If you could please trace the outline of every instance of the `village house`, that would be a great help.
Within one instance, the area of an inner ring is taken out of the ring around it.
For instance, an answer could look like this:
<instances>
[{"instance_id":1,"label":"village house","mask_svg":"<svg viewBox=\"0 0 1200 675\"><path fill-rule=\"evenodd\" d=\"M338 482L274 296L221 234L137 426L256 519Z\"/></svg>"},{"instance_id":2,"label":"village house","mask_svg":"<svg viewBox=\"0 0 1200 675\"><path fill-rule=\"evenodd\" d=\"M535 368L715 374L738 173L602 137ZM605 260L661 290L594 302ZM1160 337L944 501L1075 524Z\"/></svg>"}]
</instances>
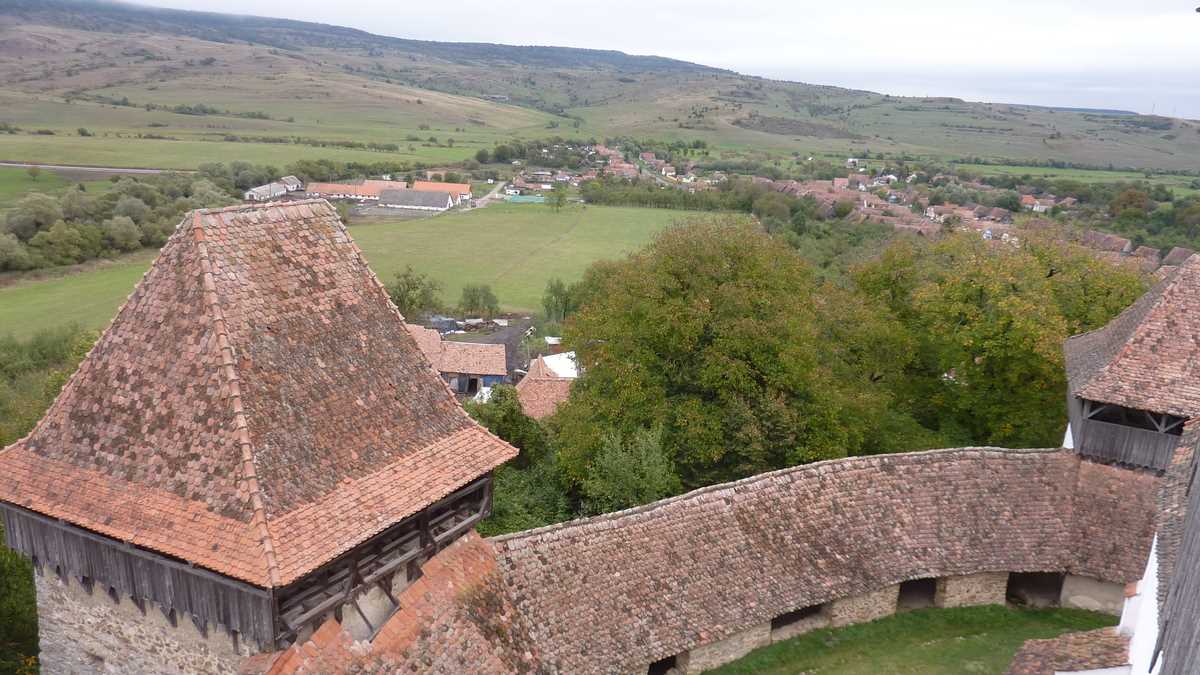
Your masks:
<instances>
[{"instance_id":1,"label":"village house","mask_svg":"<svg viewBox=\"0 0 1200 675\"><path fill-rule=\"evenodd\" d=\"M379 196L378 203L380 207L422 211L441 212L453 208L455 204L454 196L448 192L421 191L415 190L385 190Z\"/></svg>"},{"instance_id":2,"label":"village house","mask_svg":"<svg viewBox=\"0 0 1200 675\"><path fill-rule=\"evenodd\" d=\"M489 344L443 340L437 331L411 324L405 325L426 357L454 393L463 396L473 396L486 389L504 382L508 374L506 352L504 344Z\"/></svg>"},{"instance_id":3,"label":"village house","mask_svg":"<svg viewBox=\"0 0 1200 675\"><path fill-rule=\"evenodd\" d=\"M551 415L569 398L570 387L579 374L574 352L562 352L555 354L540 356L532 361L528 372L522 380L517 384L516 389L524 413L533 419L541 419Z\"/></svg>"}]
</instances>

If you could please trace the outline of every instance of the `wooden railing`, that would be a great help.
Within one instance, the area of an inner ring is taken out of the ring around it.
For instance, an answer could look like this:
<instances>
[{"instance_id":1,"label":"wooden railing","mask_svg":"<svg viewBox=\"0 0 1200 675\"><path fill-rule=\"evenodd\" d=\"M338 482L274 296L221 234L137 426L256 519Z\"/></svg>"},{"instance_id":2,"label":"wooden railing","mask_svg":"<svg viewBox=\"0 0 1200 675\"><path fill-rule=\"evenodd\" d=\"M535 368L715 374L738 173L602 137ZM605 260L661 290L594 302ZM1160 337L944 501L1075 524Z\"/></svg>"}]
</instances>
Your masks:
<instances>
[{"instance_id":1,"label":"wooden railing","mask_svg":"<svg viewBox=\"0 0 1200 675\"><path fill-rule=\"evenodd\" d=\"M1138 467L1164 470L1169 466L1175 450L1181 444L1181 436L1091 419L1084 419L1076 445L1080 454L1106 461Z\"/></svg>"}]
</instances>

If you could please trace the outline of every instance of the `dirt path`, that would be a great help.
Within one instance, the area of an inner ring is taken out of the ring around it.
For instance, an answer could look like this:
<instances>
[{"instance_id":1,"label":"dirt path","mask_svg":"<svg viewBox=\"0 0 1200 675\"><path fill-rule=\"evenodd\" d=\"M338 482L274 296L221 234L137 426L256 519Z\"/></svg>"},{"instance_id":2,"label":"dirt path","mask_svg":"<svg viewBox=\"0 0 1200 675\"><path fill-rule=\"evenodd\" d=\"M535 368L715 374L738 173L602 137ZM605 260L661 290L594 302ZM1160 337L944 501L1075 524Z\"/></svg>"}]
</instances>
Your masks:
<instances>
[{"instance_id":1,"label":"dirt path","mask_svg":"<svg viewBox=\"0 0 1200 675\"><path fill-rule=\"evenodd\" d=\"M166 172L193 173L195 171L170 169L148 168L109 167L97 166L48 164L18 162L14 161L0 160L0 167L30 168L35 167L58 172L72 172L110 174L158 174Z\"/></svg>"}]
</instances>

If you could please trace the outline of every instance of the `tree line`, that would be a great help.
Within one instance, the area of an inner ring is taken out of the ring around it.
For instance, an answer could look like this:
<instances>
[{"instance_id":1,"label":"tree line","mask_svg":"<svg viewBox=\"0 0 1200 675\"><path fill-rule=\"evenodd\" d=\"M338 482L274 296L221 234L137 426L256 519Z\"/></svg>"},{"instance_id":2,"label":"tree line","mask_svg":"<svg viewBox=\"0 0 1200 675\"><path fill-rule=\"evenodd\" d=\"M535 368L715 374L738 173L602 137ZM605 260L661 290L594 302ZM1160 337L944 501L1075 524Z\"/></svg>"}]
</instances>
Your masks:
<instances>
[{"instance_id":1,"label":"tree line","mask_svg":"<svg viewBox=\"0 0 1200 675\"><path fill-rule=\"evenodd\" d=\"M726 222L693 224L668 230L643 250L624 260L597 263L575 284L550 283L545 298L547 317L562 322L565 346L574 351L583 373L556 414L539 422L523 416L515 390L500 387L486 404L468 404L469 411L492 431L522 449L521 458L497 472L494 516L481 527L489 535L642 504L695 488L807 462L840 457L961 446L1053 447L1060 443L1065 423L1065 375L1061 344L1070 335L1102 326L1146 289L1138 273L1113 266L1068 243L1031 234L1020 249L961 233L933 242L917 237L898 238L879 255L853 264L843 279L828 280L783 240L754 226Z\"/></svg>"}]
</instances>

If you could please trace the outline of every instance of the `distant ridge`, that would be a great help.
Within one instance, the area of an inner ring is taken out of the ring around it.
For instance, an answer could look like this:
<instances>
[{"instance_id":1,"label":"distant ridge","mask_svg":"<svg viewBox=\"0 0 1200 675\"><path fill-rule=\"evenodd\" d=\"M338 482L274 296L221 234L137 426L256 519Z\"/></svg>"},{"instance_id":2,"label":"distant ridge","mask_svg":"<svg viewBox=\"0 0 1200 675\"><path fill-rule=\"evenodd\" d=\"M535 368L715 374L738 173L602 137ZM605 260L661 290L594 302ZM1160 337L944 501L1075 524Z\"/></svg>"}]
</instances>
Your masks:
<instances>
[{"instance_id":1,"label":"distant ridge","mask_svg":"<svg viewBox=\"0 0 1200 675\"><path fill-rule=\"evenodd\" d=\"M1036 105L1032 104L1017 104L1005 104L1016 107L1031 108L1061 112L1081 113L1107 115L1122 116L1136 116L1140 114L1134 111L1114 109L1075 107Z\"/></svg>"},{"instance_id":2,"label":"distant ridge","mask_svg":"<svg viewBox=\"0 0 1200 675\"><path fill-rule=\"evenodd\" d=\"M292 51L306 47L381 49L412 51L454 63L516 64L543 67L576 68L599 67L642 72L671 72L675 71L729 73L724 70L659 56L630 55L619 51L547 46L518 46L501 44L427 41L376 35L359 29L296 20L161 8L102 0L0 0L0 11L33 22L82 30L120 33L159 32L224 43L243 41Z\"/></svg>"}]
</instances>

